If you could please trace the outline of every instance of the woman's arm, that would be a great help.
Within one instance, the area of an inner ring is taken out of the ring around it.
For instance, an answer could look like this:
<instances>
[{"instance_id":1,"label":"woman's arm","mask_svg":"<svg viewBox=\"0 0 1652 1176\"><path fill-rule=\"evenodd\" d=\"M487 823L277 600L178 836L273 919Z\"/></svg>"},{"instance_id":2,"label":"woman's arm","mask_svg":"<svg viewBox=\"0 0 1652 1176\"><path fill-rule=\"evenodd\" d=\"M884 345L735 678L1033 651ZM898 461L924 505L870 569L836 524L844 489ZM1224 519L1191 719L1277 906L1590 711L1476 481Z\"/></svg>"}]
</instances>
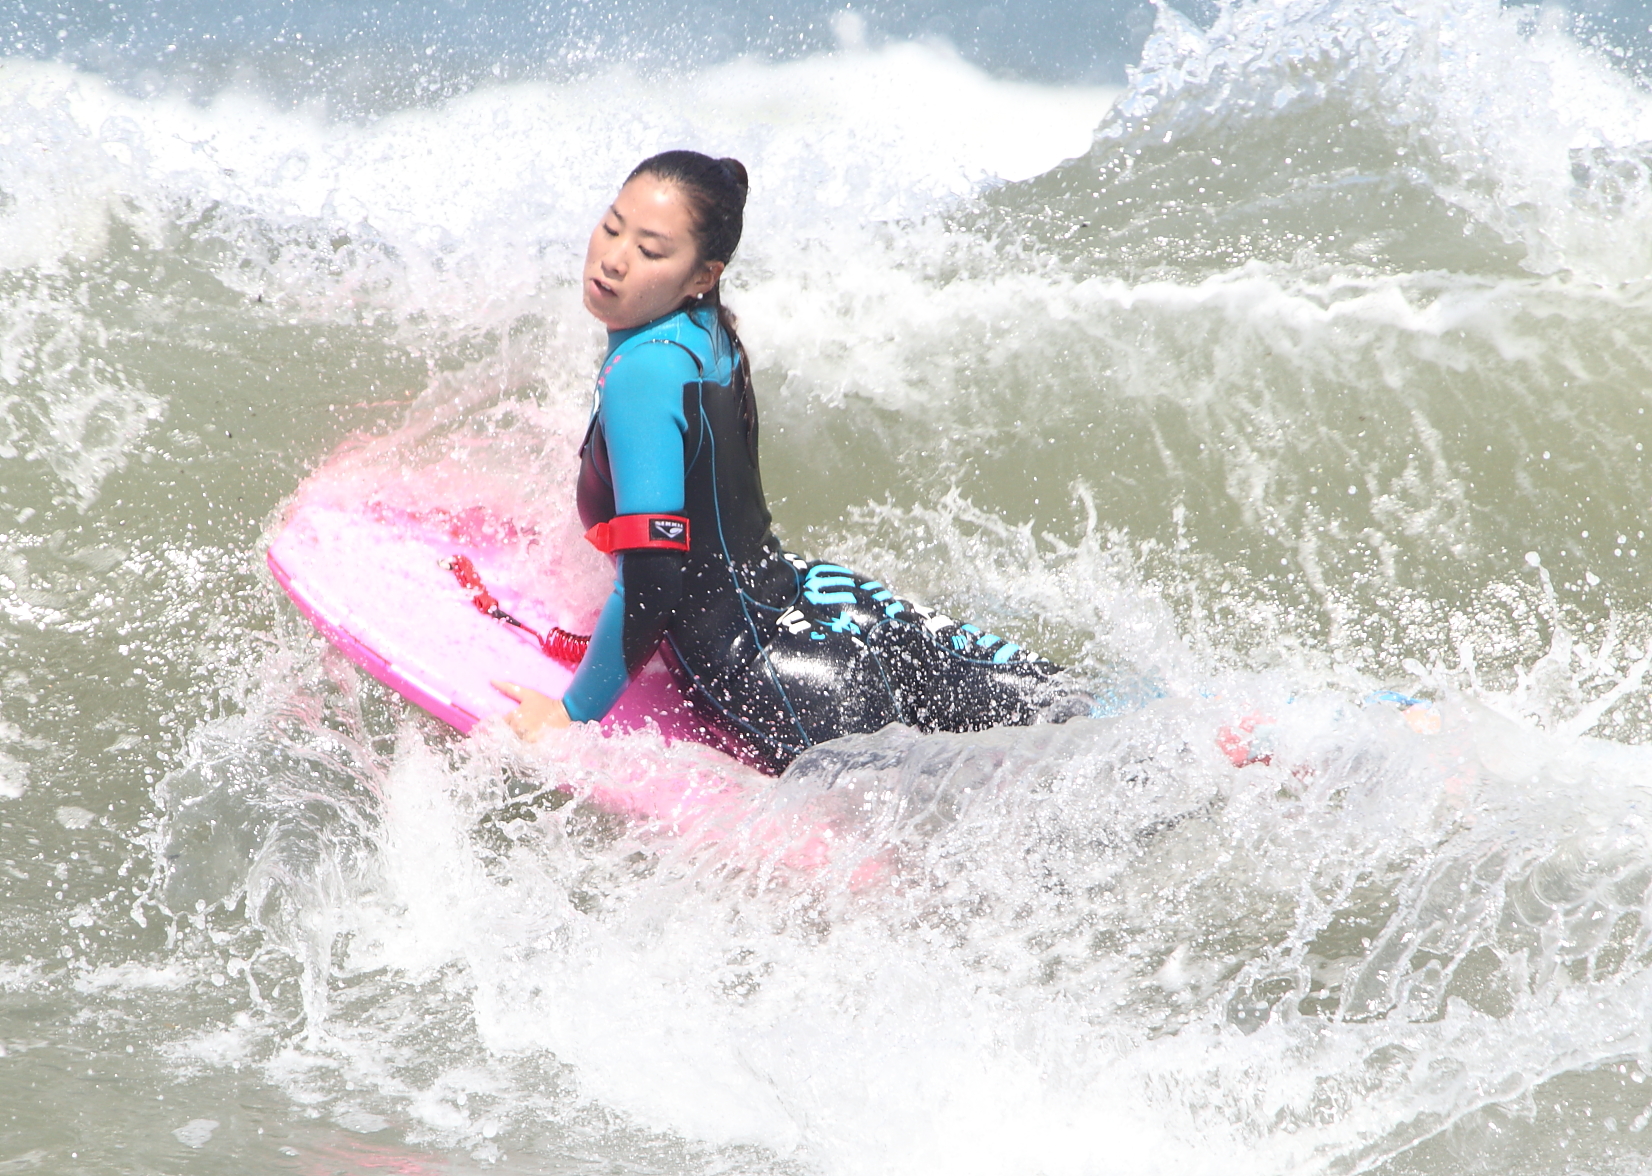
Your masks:
<instances>
[{"instance_id":1,"label":"woman's arm","mask_svg":"<svg viewBox=\"0 0 1652 1176\"><path fill-rule=\"evenodd\" d=\"M698 369L682 346L651 340L627 351L607 369L600 410L618 514L679 513L684 507L684 386L699 380ZM681 599L684 555L676 551L636 550L619 553L615 587L604 607L586 653L562 701L570 718L593 721L605 715L631 680L653 654Z\"/></svg>"},{"instance_id":2,"label":"woman's arm","mask_svg":"<svg viewBox=\"0 0 1652 1176\"><path fill-rule=\"evenodd\" d=\"M519 735L533 742L547 729L602 718L657 647L681 597L683 554L675 551L637 550L618 553L615 586L604 606L574 678L560 701L515 683L495 681L494 686L521 704L506 716L506 722ZM699 378L698 369L682 347L649 340L627 351L606 368L600 410L618 514L678 513L684 505L684 434L683 387Z\"/></svg>"}]
</instances>

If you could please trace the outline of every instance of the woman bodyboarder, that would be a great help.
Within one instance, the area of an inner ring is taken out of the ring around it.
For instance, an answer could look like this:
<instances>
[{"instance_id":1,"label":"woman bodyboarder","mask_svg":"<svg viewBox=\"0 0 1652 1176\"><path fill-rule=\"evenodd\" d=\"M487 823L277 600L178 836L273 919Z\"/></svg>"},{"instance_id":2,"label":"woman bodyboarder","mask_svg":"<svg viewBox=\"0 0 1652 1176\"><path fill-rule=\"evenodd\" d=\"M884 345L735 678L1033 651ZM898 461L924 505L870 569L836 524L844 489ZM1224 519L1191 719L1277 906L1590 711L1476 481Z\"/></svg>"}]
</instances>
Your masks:
<instances>
[{"instance_id":1,"label":"woman bodyboarder","mask_svg":"<svg viewBox=\"0 0 1652 1176\"><path fill-rule=\"evenodd\" d=\"M546 728L602 718L656 649L712 737L736 757L776 774L809 745L898 722L924 730L968 731L1086 713L1086 698L1054 682L1058 668L995 636L897 598L884 585L835 564L807 561L784 550L772 532L758 467L758 420L746 354L720 294L720 278L741 237L748 176L739 161L670 150L638 164L592 233L583 272L583 304L608 330L608 351L597 380L597 404L581 453L577 504L590 539L617 559L617 580L561 701L509 682L495 685L521 704L506 719L519 734L534 739Z\"/></svg>"}]
</instances>

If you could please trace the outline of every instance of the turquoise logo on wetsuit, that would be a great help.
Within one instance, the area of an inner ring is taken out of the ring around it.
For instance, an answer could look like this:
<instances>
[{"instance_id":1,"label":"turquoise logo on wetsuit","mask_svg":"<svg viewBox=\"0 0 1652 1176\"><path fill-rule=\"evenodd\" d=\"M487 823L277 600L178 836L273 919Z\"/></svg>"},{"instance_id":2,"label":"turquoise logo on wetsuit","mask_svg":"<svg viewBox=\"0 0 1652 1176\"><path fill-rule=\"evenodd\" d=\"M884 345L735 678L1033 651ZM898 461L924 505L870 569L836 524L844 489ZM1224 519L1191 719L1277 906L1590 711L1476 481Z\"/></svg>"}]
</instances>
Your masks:
<instances>
[{"instance_id":1,"label":"turquoise logo on wetsuit","mask_svg":"<svg viewBox=\"0 0 1652 1176\"><path fill-rule=\"evenodd\" d=\"M849 569L829 564L816 564L810 570L805 580L803 594L806 600L815 605L852 604L857 603L857 596L853 590L855 586L855 575Z\"/></svg>"}]
</instances>

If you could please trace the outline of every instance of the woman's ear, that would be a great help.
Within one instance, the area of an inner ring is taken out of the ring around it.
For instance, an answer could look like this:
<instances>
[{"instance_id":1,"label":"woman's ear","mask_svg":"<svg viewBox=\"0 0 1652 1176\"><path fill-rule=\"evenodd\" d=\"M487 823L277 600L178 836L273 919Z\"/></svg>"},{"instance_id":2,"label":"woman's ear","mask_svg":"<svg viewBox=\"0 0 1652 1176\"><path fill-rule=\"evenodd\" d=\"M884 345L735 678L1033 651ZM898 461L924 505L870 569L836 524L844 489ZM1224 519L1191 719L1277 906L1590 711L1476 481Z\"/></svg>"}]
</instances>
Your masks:
<instances>
[{"instance_id":1,"label":"woman's ear","mask_svg":"<svg viewBox=\"0 0 1652 1176\"><path fill-rule=\"evenodd\" d=\"M692 280L686 292L692 297L699 298L714 288L726 266L726 262L716 261L707 261Z\"/></svg>"}]
</instances>

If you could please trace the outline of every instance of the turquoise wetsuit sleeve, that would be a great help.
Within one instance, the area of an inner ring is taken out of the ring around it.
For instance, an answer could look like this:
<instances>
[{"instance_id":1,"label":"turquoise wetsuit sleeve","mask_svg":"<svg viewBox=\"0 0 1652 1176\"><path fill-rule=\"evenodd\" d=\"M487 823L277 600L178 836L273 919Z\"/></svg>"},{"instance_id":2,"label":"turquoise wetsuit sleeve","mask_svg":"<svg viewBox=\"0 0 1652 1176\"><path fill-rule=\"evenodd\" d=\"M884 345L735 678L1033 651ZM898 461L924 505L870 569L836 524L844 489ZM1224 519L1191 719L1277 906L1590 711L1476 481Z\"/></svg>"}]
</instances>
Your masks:
<instances>
[{"instance_id":1,"label":"turquoise wetsuit sleeve","mask_svg":"<svg viewBox=\"0 0 1652 1176\"><path fill-rule=\"evenodd\" d=\"M617 513L680 513L685 503L683 386L700 378L691 358L680 346L650 341L631 348L608 370L598 415L607 447ZM602 719L655 649L680 595L682 557L677 553L648 551L620 554L614 588L601 613L588 648L562 700L570 717L579 722Z\"/></svg>"},{"instance_id":2,"label":"turquoise wetsuit sleeve","mask_svg":"<svg viewBox=\"0 0 1652 1176\"><path fill-rule=\"evenodd\" d=\"M614 587L603 608L592 634L590 642L572 681L561 699L570 717L576 721L589 721L602 718L628 685L629 679L622 654L624 607L623 579L616 576Z\"/></svg>"},{"instance_id":3,"label":"turquoise wetsuit sleeve","mask_svg":"<svg viewBox=\"0 0 1652 1176\"><path fill-rule=\"evenodd\" d=\"M680 512L685 503L684 437L687 427L683 404L684 386L699 379L690 355L680 346L662 342L652 342L634 347L610 370L599 411L606 440L617 513Z\"/></svg>"}]
</instances>

